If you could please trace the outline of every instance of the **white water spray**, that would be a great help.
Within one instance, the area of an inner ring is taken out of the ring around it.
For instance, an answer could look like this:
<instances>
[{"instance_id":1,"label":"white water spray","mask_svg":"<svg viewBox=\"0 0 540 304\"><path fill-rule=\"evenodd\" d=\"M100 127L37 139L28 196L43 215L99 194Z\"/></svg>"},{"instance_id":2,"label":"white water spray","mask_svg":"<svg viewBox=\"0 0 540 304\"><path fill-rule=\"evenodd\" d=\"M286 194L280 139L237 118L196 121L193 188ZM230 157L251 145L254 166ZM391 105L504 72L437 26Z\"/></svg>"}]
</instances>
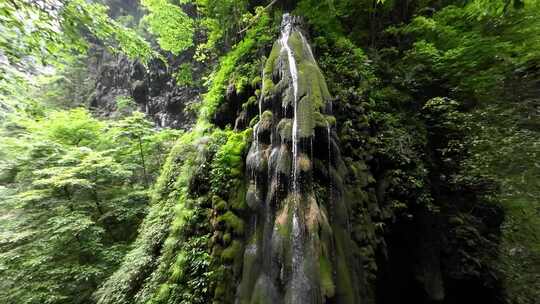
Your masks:
<instances>
[{"instance_id":1,"label":"white water spray","mask_svg":"<svg viewBox=\"0 0 540 304\"><path fill-rule=\"evenodd\" d=\"M281 51L286 52L288 59L289 70L291 77L292 81L294 98L293 101L293 105L294 113L292 130L293 160L293 177L292 184L293 192L297 192L297 168L298 146L298 119L297 114L298 92L298 75L295 57L293 52L288 43L289 38L292 31L292 22L287 20L290 18L290 14L284 14L283 19L287 21L285 21L285 25L282 30L280 41L282 47Z\"/></svg>"}]
</instances>

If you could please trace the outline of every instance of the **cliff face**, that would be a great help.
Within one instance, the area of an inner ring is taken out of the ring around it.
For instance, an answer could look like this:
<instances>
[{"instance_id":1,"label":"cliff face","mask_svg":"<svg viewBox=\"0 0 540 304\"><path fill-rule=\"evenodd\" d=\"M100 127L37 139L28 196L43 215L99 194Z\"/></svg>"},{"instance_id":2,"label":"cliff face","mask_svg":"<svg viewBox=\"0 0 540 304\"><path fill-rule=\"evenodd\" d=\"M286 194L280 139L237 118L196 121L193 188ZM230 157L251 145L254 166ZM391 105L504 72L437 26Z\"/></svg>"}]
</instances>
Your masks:
<instances>
[{"instance_id":1,"label":"cliff face","mask_svg":"<svg viewBox=\"0 0 540 304\"><path fill-rule=\"evenodd\" d=\"M258 102L259 121L254 127L254 140L246 160L247 174L250 180L246 201L250 209L250 231L247 235L242 276L237 296L237 303L357 303L361 302L361 290L352 286L361 286L362 271L359 262L348 248L354 247L350 235L350 207L343 197L344 164L341 158L337 139L333 130L335 120L331 112L331 97L324 78L313 55L310 45L298 26L298 20L285 14L281 28L281 37L275 43L263 73L261 94Z\"/></svg>"},{"instance_id":2,"label":"cliff face","mask_svg":"<svg viewBox=\"0 0 540 304\"><path fill-rule=\"evenodd\" d=\"M103 50L98 64L96 87L90 101L90 106L105 115L109 115L117 110L117 99L124 97L132 98L139 110L151 117L157 127L168 127L182 129L188 129L195 121L194 113L188 109L188 105L199 103L202 89L196 87L184 85L178 85L172 74L171 70L180 65L178 62L185 62L189 55L185 55L179 58L175 58L168 69L161 61L155 60L146 67L137 62L133 62L122 56L113 56Z\"/></svg>"},{"instance_id":3,"label":"cliff face","mask_svg":"<svg viewBox=\"0 0 540 304\"><path fill-rule=\"evenodd\" d=\"M91 78L96 79L94 90L88 101L90 106L100 115L109 116L113 115L119 110L118 99L128 98L134 101L136 109L148 115L154 122L157 127L168 127L178 129L189 129L194 123L196 114L192 107L200 102L204 88L200 82L196 83L192 79L201 79L206 67L193 59L194 49L190 49L177 56L169 53L163 55L166 63L158 59L154 59L146 66L136 61L132 61L120 54L112 54L97 41L89 53L89 72L95 75ZM144 14L138 1L132 0L125 1L111 0L103 1L110 8L109 15L115 19L125 18L128 27L136 27ZM184 5L184 10L193 18L196 14L195 8L191 5ZM195 37L198 42L203 37ZM185 71L185 75L178 75Z\"/></svg>"}]
</instances>

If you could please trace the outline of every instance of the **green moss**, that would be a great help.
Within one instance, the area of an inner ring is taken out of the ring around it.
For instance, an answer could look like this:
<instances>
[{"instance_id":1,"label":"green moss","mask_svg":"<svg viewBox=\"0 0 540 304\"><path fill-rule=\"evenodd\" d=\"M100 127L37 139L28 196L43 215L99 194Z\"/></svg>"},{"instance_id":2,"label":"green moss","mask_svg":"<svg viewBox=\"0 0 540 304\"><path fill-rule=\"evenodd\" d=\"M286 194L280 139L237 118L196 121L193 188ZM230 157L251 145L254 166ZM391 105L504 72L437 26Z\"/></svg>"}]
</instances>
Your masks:
<instances>
[{"instance_id":1,"label":"green moss","mask_svg":"<svg viewBox=\"0 0 540 304\"><path fill-rule=\"evenodd\" d=\"M212 191L225 197L229 194L230 190L238 184L237 180L243 176L243 157L251 134L246 131L242 132L226 131L217 130L212 135L216 140L224 143L219 147L211 165L211 181Z\"/></svg>"},{"instance_id":2,"label":"green moss","mask_svg":"<svg viewBox=\"0 0 540 304\"><path fill-rule=\"evenodd\" d=\"M212 84L204 98L202 105L199 110L199 120L210 121L223 100L228 85L232 74L242 65L238 64L251 52L258 46L267 42L271 37L266 34L270 20L267 14L263 13L258 19L258 23L250 28L247 32L245 38L234 47L232 51L225 55L220 62L219 67L216 72L212 75ZM241 84L248 81L241 77Z\"/></svg>"},{"instance_id":3,"label":"green moss","mask_svg":"<svg viewBox=\"0 0 540 304\"><path fill-rule=\"evenodd\" d=\"M310 158L304 153L300 153L297 160L298 170L301 172L307 172L311 171L312 167L312 163Z\"/></svg>"},{"instance_id":4,"label":"green moss","mask_svg":"<svg viewBox=\"0 0 540 304\"><path fill-rule=\"evenodd\" d=\"M230 244L230 243L232 239L232 237L230 233L225 233L223 236L223 243L226 245Z\"/></svg>"},{"instance_id":5,"label":"green moss","mask_svg":"<svg viewBox=\"0 0 540 304\"><path fill-rule=\"evenodd\" d=\"M282 209L279 214L277 214L276 218L276 222L275 224L283 240L289 241L292 229L292 223L294 206L295 202L293 194L289 194L282 202Z\"/></svg>"},{"instance_id":6,"label":"green moss","mask_svg":"<svg viewBox=\"0 0 540 304\"><path fill-rule=\"evenodd\" d=\"M238 94L242 94L245 90L248 85L248 81L247 77L243 76L240 76L235 79L234 85L235 89Z\"/></svg>"},{"instance_id":7,"label":"green moss","mask_svg":"<svg viewBox=\"0 0 540 304\"><path fill-rule=\"evenodd\" d=\"M259 120L259 116L258 115L254 116L250 121L249 124L249 128L252 128L254 127ZM254 133L252 132L253 130L251 129L251 133Z\"/></svg>"},{"instance_id":8,"label":"green moss","mask_svg":"<svg viewBox=\"0 0 540 304\"><path fill-rule=\"evenodd\" d=\"M237 258L239 257L242 251L243 246L241 242L237 240L234 240L226 249L222 251L221 256L222 259L227 262L232 262Z\"/></svg>"},{"instance_id":9,"label":"green moss","mask_svg":"<svg viewBox=\"0 0 540 304\"><path fill-rule=\"evenodd\" d=\"M281 139L285 141L291 141L292 139L292 120L290 119L282 119L278 124L277 129Z\"/></svg>"},{"instance_id":10,"label":"green moss","mask_svg":"<svg viewBox=\"0 0 540 304\"><path fill-rule=\"evenodd\" d=\"M262 83L262 78L260 76L256 76L256 77L252 79L251 86L254 88L258 86Z\"/></svg>"},{"instance_id":11,"label":"green moss","mask_svg":"<svg viewBox=\"0 0 540 304\"><path fill-rule=\"evenodd\" d=\"M273 113L269 110L267 110L263 112L262 115L261 119L264 120L266 120L271 121L273 116Z\"/></svg>"},{"instance_id":12,"label":"green moss","mask_svg":"<svg viewBox=\"0 0 540 304\"><path fill-rule=\"evenodd\" d=\"M335 116L331 115L326 115L325 118L327 122L330 126L335 126L336 124L336 120Z\"/></svg>"},{"instance_id":13,"label":"green moss","mask_svg":"<svg viewBox=\"0 0 540 304\"><path fill-rule=\"evenodd\" d=\"M227 206L227 202L220 198L219 196L215 195L212 198L212 205L214 210L222 212L226 211L228 209Z\"/></svg>"},{"instance_id":14,"label":"green moss","mask_svg":"<svg viewBox=\"0 0 540 304\"><path fill-rule=\"evenodd\" d=\"M325 127L326 129L326 124L327 122L324 116L324 115L319 112L315 112L314 115L314 119L316 127Z\"/></svg>"},{"instance_id":15,"label":"green moss","mask_svg":"<svg viewBox=\"0 0 540 304\"><path fill-rule=\"evenodd\" d=\"M221 257L224 250L214 245L216 257L209 255L210 235L210 215L214 212L225 213L221 219L225 228L231 232L218 237L233 244L232 235L242 235L244 230L244 222L228 209L240 204L236 200L243 201L243 195L237 195L235 191L243 192L242 187L243 167L242 157L246 147L247 133L218 130L205 126L186 133L172 150L155 190L154 199L167 201L174 205L175 215L170 227L169 235L164 243L159 266L155 272L156 277L165 278L163 282L152 280L145 285L145 303L166 303L170 297L174 297L182 289L182 297L196 298L201 300L208 298L208 293L213 291L210 287L214 278L210 276L212 260ZM206 194L197 193L197 199L191 199L192 180L198 173L211 177L211 184L217 185ZM211 166L204 171L204 165L211 161ZM223 197L232 201L229 205ZM201 288L192 289L193 285ZM213 211L207 207L212 206Z\"/></svg>"},{"instance_id":16,"label":"green moss","mask_svg":"<svg viewBox=\"0 0 540 304\"><path fill-rule=\"evenodd\" d=\"M308 95L304 97L298 102L297 111L297 120L298 134L299 138L308 138L314 135L314 129L315 125L314 116L316 112L310 99Z\"/></svg>"},{"instance_id":17,"label":"green moss","mask_svg":"<svg viewBox=\"0 0 540 304\"><path fill-rule=\"evenodd\" d=\"M289 216L287 214L287 221L283 222L285 223L278 222L276 223L276 227L278 232L283 239L288 239L289 236L291 231L289 222L288 220Z\"/></svg>"},{"instance_id":18,"label":"green moss","mask_svg":"<svg viewBox=\"0 0 540 304\"><path fill-rule=\"evenodd\" d=\"M254 106L257 102L257 98L254 96L250 96L252 97L249 97L248 101L242 104L242 109L245 110L246 110L250 107Z\"/></svg>"},{"instance_id":19,"label":"green moss","mask_svg":"<svg viewBox=\"0 0 540 304\"><path fill-rule=\"evenodd\" d=\"M272 79L273 72L275 67L276 61L279 57L281 48L279 42L275 42L273 46L272 50L265 64L263 72L263 89L262 94L266 96L270 95L275 85Z\"/></svg>"},{"instance_id":20,"label":"green moss","mask_svg":"<svg viewBox=\"0 0 540 304\"><path fill-rule=\"evenodd\" d=\"M334 296L335 292L335 286L333 280L333 276L332 267L330 261L325 256L321 256L319 260L320 281L321 283L321 292L323 297L330 298Z\"/></svg>"},{"instance_id":21,"label":"green moss","mask_svg":"<svg viewBox=\"0 0 540 304\"><path fill-rule=\"evenodd\" d=\"M246 197L246 186L243 180L239 179L238 179L236 183L236 187L233 188L234 190L233 194L231 194L230 205L233 211L241 213L242 211L246 210L247 206Z\"/></svg>"},{"instance_id":22,"label":"green moss","mask_svg":"<svg viewBox=\"0 0 540 304\"><path fill-rule=\"evenodd\" d=\"M304 94L309 96L315 108L317 109L321 108L324 104L332 98L330 94L327 86L326 81L319 68L310 61L303 61L299 63L299 79L303 79L299 83L299 92L300 96Z\"/></svg>"},{"instance_id":23,"label":"green moss","mask_svg":"<svg viewBox=\"0 0 540 304\"><path fill-rule=\"evenodd\" d=\"M171 268L171 278L170 276L171 281L176 281L180 280L184 273L184 268L179 265L184 265L187 259L187 258L184 252L180 252L176 257L174 261L174 263Z\"/></svg>"},{"instance_id":24,"label":"green moss","mask_svg":"<svg viewBox=\"0 0 540 304\"><path fill-rule=\"evenodd\" d=\"M228 211L223 215L219 217L218 218L218 223L223 224L228 229L236 235L243 235L245 227L245 224L243 220L230 211Z\"/></svg>"},{"instance_id":25,"label":"green moss","mask_svg":"<svg viewBox=\"0 0 540 304\"><path fill-rule=\"evenodd\" d=\"M304 44L298 32L294 32L289 39L289 44L293 51L298 69L298 96L303 96L297 103L297 120L300 139L314 136L314 127L317 125L322 126L327 124L327 120L320 114L320 110L331 98L324 77L316 63L312 59L308 49L304 47ZM271 73L275 65L275 61L280 54L281 46L276 42L265 68L265 74L270 81ZM283 103L286 104L293 101L285 98ZM288 134L284 132L282 137L286 139ZM280 128L284 131L286 129ZM293 98L289 96L289 99Z\"/></svg>"},{"instance_id":26,"label":"green moss","mask_svg":"<svg viewBox=\"0 0 540 304\"><path fill-rule=\"evenodd\" d=\"M245 210L244 157L252 130L241 132L215 129L211 121L224 98L227 87L233 83L239 92L249 85L257 88L263 80L253 75L257 69L243 63L252 61L256 50L274 39L268 33L274 30L269 25L270 19L264 11L247 32L245 38L221 59L210 80L210 86L199 109L199 116L194 129L183 136L172 150L152 194L153 207L143 225L140 239L135 244L135 250L128 256L132 261L122 268L127 272L120 272L111 279L111 294L122 296L121 303L129 303L128 297L135 296L128 292L134 280L144 280L136 300L141 303L208 303L213 295L234 296L233 279L232 267L224 268L221 260L232 261L241 255L243 242L239 238L244 234L245 222L233 212ZM209 241L215 232L210 224L210 215L224 213L218 219L228 231L221 235L215 234L216 238L228 245L225 249ZM257 104L257 98L253 96L243 106L245 110ZM210 182L210 188L192 189L200 186L200 180ZM154 254L161 248L161 254L158 261ZM230 303L231 299L218 299L224 303ZM211 248L215 250L215 256L210 255ZM149 269L153 269L151 276L147 277ZM265 82L272 81L267 76Z\"/></svg>"},{"instance_id":27,"label":"green moss","mask_svg":"<svg viewBox=\"0 0 540 304\"><path fill-rule=\"evenodd\" d=\"M168 284L162 284L159 289L157 293L157 296L156 301L159 302L164 301L169 297L171 290L171 286Z\"/></svg>"},{"instance_id":28,"label":"green moss","mask_svg":"<svg viewBox=\"0 0 540 304\"><path fill-rule=\"evenodd\" d=\"M321 128L325 128L325 129L330 126L330 127L335 126L336 122L336 118L334 116L330 115L324 115L319 112L315 112L314 117L316 126Z\"/></svg>"},{"instance_id":29,"label":"green moss","mask_svg":"<svg viewBox=\"0 0 540 304\"><path fill-rule=\"evenodd\" d=\"M257 278L257 276L260 272L261 268L260 260L257 258L256 249L256 245L258 242L257 238L257 234L254 234L251 239L247 242L247 246L244 252L243 259L241 259L242 265L241 271L242 273L242 280L248 284L241 284L238 289L238 297L239 303L253 303L250 301Z\"/></svg>"},{"instance_id":30,"label":"green moss","mask_svg":"<svg viewBox=\"0 0 540 304\"><path fill-rule=\"evenodd\" d=\"M260 132L265 132L270 130L272 126L272 116L273 116L272 112L267 110L268 111L263 112L259 121L257 129L260 135Z\"/></svg>"},{"instance_id":31,"label":"green moss","mask_svg":"<svg viewBox=\"0 0 540 304\"><path fill-rule=\"evenodd\" d=\"M357 303L355 294L357 294L355 291L352 279L352 271L347 260L347 257L353 249L348 247L353 242L347 242L348 237L343 229L334 227L334 234L336 245L335 265L336 269L336 296L338 297L339 303L352 304Z\"/></svg>"},{"instance_id":32,"label":"green moss","mask_svg":"<svg viewBox=\"0 0 540 304\"><path fill-rule=\"evenodd\" d=\"M293 52L296 62L298 63L304 60L307 55L308 55L306 51L304 50L303 43L301 39L300 34L296 31L294 31L289 37L288 43L290 47Z\"/></svg>"},{"instance_id":33,"label":"green moss","mask_svg":"<svg viewBox=\"0 0 540 304\"><path fill-rule=\"evenodd\" d=\"M307 49L304 49L304 45L298 32L294 32L289 39L289 43L294 52L297 63L299 76L299 90L298 92L299 96L308 95L315 109L318 109L326 103L331 97L325 79L316 62L312 60Z\"/></svg>"}]
</instances>

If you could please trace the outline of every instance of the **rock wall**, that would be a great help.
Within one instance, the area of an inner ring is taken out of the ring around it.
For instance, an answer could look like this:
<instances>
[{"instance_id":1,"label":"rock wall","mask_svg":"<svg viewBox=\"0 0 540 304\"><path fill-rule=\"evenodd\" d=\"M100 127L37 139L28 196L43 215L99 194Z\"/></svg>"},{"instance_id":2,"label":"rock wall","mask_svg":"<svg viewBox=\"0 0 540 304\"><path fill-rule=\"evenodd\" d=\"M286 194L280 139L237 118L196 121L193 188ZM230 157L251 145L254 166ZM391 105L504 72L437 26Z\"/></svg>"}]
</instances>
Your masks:
<instances>
[{"instance_id":1,"label":"rock wall","mask_svg":"<svg viewBox=\"0 0 540 304\"><path fill-rule=\"evenodd\" d=\"M205 70L205 66L199 62L193 61L194 48L189 49L176 56L169 53L163 54L167 63L155 59L145 66L139 62L133 61L120 54L111 54L97 40L88 54L91 59L89 70L96 80L94 93L90 97L89 104L99 115L112 116L118 110L117 103L118 98L132 98L136 105L136 109L147 114L155 123L157 127L168 127L180 129L188 129L194 124L196 113L190 106L199 103L204 89L200 82L178 83L175 76L182 64L188 64L191 78L200 79ZM109 15L115 19L129 16L127 27L137 27L143 14L139 1L133 0L103 0L110 8ZM193 18L196 14L194 5L186 4L183 9ZM203 39L199 33L194 38L196 42Z\"/></svg>"},{"instance_id":2,"label":"rock wall","mask_svg":"<svg viewBox=\"0 0 540 304\"><path fill-rule=\"evenodd\" d=\"M91 97L90 106L103 115L110 115L117 110L117 99L121 97L128 97L133 99L138 109L150 116L158 127L167 127L183 129L189 128L195 120L194 113L188 110L188 106L199 102L202 89L196 86L186 86L178 85L171 72L182 62L186 62L191 58L188 53L172 60L168 69L163 62L156 60L151 62L147 68L137 62L133 62L122 56L114 56L103 50L97 69L98 76L94 93Z\"/></svg>"}]
</instances>

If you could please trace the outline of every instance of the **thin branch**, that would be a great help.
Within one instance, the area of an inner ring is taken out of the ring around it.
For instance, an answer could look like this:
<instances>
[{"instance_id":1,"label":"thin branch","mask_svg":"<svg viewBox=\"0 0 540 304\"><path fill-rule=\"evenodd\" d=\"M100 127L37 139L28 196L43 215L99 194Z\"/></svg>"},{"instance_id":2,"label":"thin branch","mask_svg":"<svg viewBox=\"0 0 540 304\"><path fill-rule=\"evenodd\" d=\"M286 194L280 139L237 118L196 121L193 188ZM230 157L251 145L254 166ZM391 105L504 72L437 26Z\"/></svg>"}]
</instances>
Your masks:
<instances>
[{"instance_id":1,"label":"thin branch","mask_svg":"<svg viewBox=\"0 0 540 304\"><path fill-rule=\"evenodd\" d=\"M251 21L250 24L236 34L242 34L248 30L261 15L261 13L267 10L273 6L279 0L273 0L273 1L263 8L263 10L258 13Z\"/></svg>"}]
</instances>

